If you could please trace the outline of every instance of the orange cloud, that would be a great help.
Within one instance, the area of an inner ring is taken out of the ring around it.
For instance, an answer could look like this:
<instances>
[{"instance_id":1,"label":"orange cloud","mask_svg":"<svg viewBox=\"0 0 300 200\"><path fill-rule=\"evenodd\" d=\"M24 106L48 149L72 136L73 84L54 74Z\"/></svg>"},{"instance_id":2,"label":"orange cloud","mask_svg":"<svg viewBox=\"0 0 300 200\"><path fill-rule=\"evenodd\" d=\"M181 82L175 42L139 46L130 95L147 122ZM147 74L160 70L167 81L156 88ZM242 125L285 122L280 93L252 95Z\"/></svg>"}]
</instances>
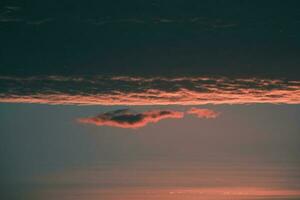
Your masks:
<instances>
[{"instance_id":1,"label":"orange cloud","mask_svg":"<svg viewBox=\"0 0 300 200\"><path fill-rule=\"evenodd\" d=\"M128 128L135 129L143 127L150 123L156 123L164 119L178 119L183 117L185 115L181 112L168 110L156 110L148 111L141 113L132 113L130 110L126 109L121 109L123 110L118 110L97 115L96 117L92 117L82 118L78 119L78 122L88 124L92 124L98 126L109 126L123 128Z\"/></svg>"},{"instance_id":2,"label":"orange cloud","mask_svg":"<svg viewBox=\"0 0 300 200\"><path fill-rule=\"evenodd\" d=\"M294 81L274 79L260 79L256 78L240 79L232 79L224 77L178 77L174 78L160 77L152 77L148 78L140 77L103 77L99 76L89 77L70 77L50 76L48 77L32 77L26 78L4 77L0 77L0 102L19 103L67 104L88 105L194 105L217 104L251 104L260 103L283 104L300 104L300 81Z\"/></svg>"},{"instance_id":3,"label":"orange cloud","mask_svg":"<svg viewBox=\"0 0 300 200\"><path fill-rule=\"evenodd\" d=\"M219 112L215 112L215 111L208 109L193 108L195 107L192 108L186 112L188 113L186 114L190 114L195 115L199 118L205 118L209 119L218 117L220 114Z\"/></svg>"}]
</instances>

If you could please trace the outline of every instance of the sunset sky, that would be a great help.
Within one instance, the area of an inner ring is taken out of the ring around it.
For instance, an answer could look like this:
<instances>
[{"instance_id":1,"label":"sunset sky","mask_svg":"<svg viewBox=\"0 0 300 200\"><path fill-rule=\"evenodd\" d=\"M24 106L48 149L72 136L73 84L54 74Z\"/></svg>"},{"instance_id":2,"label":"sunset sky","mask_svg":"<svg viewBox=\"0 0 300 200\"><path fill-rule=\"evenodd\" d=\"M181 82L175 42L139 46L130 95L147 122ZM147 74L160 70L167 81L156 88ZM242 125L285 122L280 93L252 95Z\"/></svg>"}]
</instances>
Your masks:
<instances>
[{"instance_id":1,"label":"sunset sky","mask_svg":"<svg viewBox=\"0 0 300 200\"><path fill-rule=\"evenodd\" d=\"M0 199L19 200L87 200L185 200L296 199L300 198L300 48L300 3L296 1L227 1L219 0L206 1L186 0L78 1L30 1L14 0L0 2L0 187Z\"/></svg>"}]
</instances>

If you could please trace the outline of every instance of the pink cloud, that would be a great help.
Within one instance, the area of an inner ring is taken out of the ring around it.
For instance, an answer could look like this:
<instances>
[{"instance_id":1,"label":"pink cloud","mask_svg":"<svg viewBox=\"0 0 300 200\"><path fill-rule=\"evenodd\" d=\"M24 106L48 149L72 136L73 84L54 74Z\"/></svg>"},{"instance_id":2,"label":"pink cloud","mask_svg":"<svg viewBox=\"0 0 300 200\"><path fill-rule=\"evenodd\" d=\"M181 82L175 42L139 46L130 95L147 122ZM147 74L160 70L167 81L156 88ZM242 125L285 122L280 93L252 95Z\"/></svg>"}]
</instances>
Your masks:
<instances>
[{"instance_id":1,"label":"pink cloud","mask_svg":"<svg viewBox=\"0 0 300 200\"><path fill-rule=\"evenodd\" d=\"M221 114L218 112L216 112L212 110L208 109L203 109L192 107L194 108L192 108L185 113L195 115L199 118L204 118L209 119L218 117Z\"/></svg>"},{"instance_id":2,"label":"pink cloud","mask_svg":"<svg viewBox=\"0 0 300 200\"><path fill-rule=\"evenodd\" d=\"M3 85L0 95L0 102L19 103L63 104L64 105L72 104L79 105L180 105L192 105L196 106L210 104L253 104L260 103L283 104L300 104L300 81L250 78L246 79L232 79L224 77L179 77L175 78L157 77L144 78L144 77L88 77L31 77L27 78L1 77L0 75L0 80ZM72 93L68 88L72 84ZM40 84L40 82L48 83L50 84Z\"/></svg>"},{"instance_id":3,"label":"pink cloud","mask_svg":"<svg viewBox=\"0 0 300 200\"><path fill-rule=\"evenodd\" d=\"M150 123L156 123L164 119L179 119L183 117L184 113L176 111L166 110L156 110L148 111L141 113L134 113L127 109L122 109L124 110L118 110L101 114L98 115L94 117L80 118L79 117L78 122L88 124L92 124L98 126L109 126L123 128L128 128L135 129L143 127Z\"/></svg>"}]
</instances>

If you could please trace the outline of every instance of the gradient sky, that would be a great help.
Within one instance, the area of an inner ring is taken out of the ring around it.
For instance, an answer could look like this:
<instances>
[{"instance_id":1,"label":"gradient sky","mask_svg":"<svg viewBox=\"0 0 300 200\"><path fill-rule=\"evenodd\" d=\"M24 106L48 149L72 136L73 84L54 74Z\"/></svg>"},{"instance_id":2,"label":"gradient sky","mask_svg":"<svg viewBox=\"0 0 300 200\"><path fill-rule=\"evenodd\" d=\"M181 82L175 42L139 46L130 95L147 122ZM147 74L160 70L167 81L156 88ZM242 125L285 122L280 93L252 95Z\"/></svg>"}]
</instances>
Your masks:
<instances>
[{"instance_id":1,"label":"gradient sky","mask_svg":"<svg viewBox=\"0 0 300 200\"><path fill-rule=\"evenodd\" d=\"M76 0L44 1L26 0L1 0L0 8L0 199L67 200L101 199L106 200L166 200L275 199L300 199L300 193L300 106L300 1L276 0L271 1L221 0L200 1L196 0L100 0L84 1Z\"/></svg>"},{"instance_id":2,"label":"gradient sky","mask_svg":"<svg viewBox=\"0 0 300 200\"><path fill-rule=\"evenodd\" d=\"M234 105L204 106L221 114L215 118L205 119L186 114L182 119L168 119L136 129L128 129L105 126L101 127L79 123L75 120L82 117L95 116L100 113L126 108L122 106L58 106L22 104L1 104L1 161L2 165L1 175L2 185L15 190L15 195L20 194L26 196L29 190L35 198L50 199L54 198L67 199L75 195L75 199L88 198L95 198L119 199L121 194L125 199L155 198L150 192L160 194L162 199L168 199L170 192L178 193L183 192L187 199L204 198L200 193L208 194L206 198L221 197L218 193L229 192L238 193L242 191L252 194L259 192L264 196L277 190L279 196L291 193L299 193L299 166L300 162L299 147L299 125L300 109L298 105ZM143 112L149 110L173 110L179 112L184 112L192 107L184 106L138 106L140 107L129 107L137 112ZM26 195L21 192L26 188L31 188L27 191Z\"/></svg>"}]
</instances>

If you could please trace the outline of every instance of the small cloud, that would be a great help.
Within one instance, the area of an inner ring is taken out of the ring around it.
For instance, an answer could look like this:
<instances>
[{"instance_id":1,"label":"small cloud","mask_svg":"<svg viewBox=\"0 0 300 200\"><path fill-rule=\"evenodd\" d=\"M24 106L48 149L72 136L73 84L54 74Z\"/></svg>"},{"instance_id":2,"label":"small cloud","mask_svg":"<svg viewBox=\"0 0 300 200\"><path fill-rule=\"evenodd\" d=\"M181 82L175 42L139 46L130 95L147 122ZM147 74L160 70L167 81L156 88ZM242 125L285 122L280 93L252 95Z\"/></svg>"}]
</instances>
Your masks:
<instances>
[{"instance_id":1,"label":"small cloud","mask_svg":"<svg viewBox=\"0 0 300 200\"><path fill-rule=\"evenodd\" d=\"M80 118L79 117L78 122L88 124L92 124L98 126L109 126L123 128L128 128L135 129L140 128L145 126L149 123L156 123L163 119L169 119L167 118L178 119L184 117L184 113L176 111L166 110L156 110L148 111L140 113L134 113L128 109L120 109L122 110L118 110L101 114L98 115L94 117Z\"/></svg>"},{"instance_id":2,"label":"small cloud","mask_svg":"<svg viewBox=\"0 0 300 200\"><path fill-rule=\"evenodd\" d=\"M194 108L192 108L185 113L195 115L199 118L204 118L209 119L218 117L221 114L218 112L216 112L212 110L208 109L203 109L192 107Z\"/></svg>"},{"instance_id":3,"label":"small cloud","mask_svg":"<svg viewBox=\"0 0 300 200\"><path fill-rule=\"evenodd\" d=\"M21 9L21 7L17 6L5 6L4 8L8 10L16 11Z\"/></svg>"},{"instance_id":4,"label":"small cloud","mask_svg":"<svg viewBox=\"0 0 300 200\"><path fill-rule=\"evenodd\" d=\"M44 24L48 22L50 22L54 19L50 18L44 18L46 19L41 19L29 21L27 21L27 24L34 25L39 25Z\"/></svg>"}]
</instances>

